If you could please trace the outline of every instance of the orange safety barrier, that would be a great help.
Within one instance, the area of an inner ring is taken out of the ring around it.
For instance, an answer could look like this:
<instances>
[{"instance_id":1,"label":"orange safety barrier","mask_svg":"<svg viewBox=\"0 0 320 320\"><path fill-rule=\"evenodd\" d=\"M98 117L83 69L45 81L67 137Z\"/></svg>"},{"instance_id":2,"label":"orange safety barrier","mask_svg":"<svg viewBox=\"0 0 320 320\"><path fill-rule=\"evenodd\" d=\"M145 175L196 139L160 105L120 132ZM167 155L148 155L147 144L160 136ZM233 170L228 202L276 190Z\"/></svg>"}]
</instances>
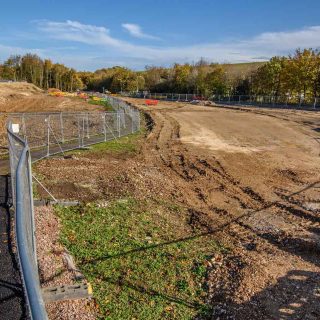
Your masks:
<instances>
[{"instance_id":1,"label":"orange safety barrier","mask_svg":"<svg viewBox=\"0 0 320 320\"><path fill-rule=\"evenodd\" d=\"M152 100L148 99L146 100L145 101L146 105L157 105L158 104L158 100Z\"/></svg>"}]
</instances>

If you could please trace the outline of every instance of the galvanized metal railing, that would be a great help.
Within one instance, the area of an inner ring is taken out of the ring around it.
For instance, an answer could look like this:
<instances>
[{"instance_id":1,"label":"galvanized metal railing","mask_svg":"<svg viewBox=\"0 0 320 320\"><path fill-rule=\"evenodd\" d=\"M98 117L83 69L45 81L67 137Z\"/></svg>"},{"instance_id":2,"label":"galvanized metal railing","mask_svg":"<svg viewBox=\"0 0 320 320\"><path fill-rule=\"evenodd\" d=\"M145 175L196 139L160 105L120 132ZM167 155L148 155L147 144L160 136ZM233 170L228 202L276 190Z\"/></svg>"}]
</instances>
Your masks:
<instances>
[{"instance_id":1,"label":"galvanized metal railing","mask_svg":"<svg viewBox=\"0 0 320 320\"><path fill-rule=\"evenodd\" d=\"M71 113L44 113L38 114L32 113L8 114L8 119L16 125L19 131L19 136L27 140L32 154L32 159L39 159L47 157L54 154L61 153L71 150L114 139L136 132L140 129L140 116L139 112L128 107L125 109L121 107L115 112L93 112ZM117 108L119 103L115 102Z\"/></svg>"},{"instance_id":2,"label":"galvanized metal railing","mask_svg":"<svg viewBox=\"0 0 320 320\"><path fill-rule=\"evenodd\" d=\"M44 320L48 319L42 294L38 272L34 217L31 164L31 147L33 161L58 153L109 140L135 132L140 129L140 113L121 100L111 97L109 101L117 112L73 113L67 113L15 114L9 115L7 130L9 148L10 167L12 183L12 195L16 221L15 226L16 242L21 275L25 298L29 315L32 320Z\"/></svg>"},{"instance_id":3,"label":"galvanized metal railing","mask_svg":"<svg viewBox=\"0 0 320 320\"><path fill-rule=\"evenodd\" d=\"M318 110L320 109L320 97L315 97L312 95L277 95L279 96L271 95L216 95L206 96L194 94L182 93L152 93L134 92L132 93L123 93L121 95L139 98L162 100L173 101L190 102L194 100L209 100L217 103L233 105L247 105L261 107L288 108Z\"/></svg>"},{"instance_id":4,"label":"galvanized metal railing","mask_svg":"<svg viewBox=\"0 0 320 320\"><path fill-rule=\"evenodd\" d=\"M47 319L47 315L44 302L41 291L38 271L37 260L34 221L33 208L32 185L30 151L27 142L14 133L12 127L12 123L9 123L7 130L9 143L10 165L13 193L12 191L13 203L15 210L15 229L17 250L21 276L26 301L30 318L34 320L43 320Z\"/></svg>"}]
</instances>

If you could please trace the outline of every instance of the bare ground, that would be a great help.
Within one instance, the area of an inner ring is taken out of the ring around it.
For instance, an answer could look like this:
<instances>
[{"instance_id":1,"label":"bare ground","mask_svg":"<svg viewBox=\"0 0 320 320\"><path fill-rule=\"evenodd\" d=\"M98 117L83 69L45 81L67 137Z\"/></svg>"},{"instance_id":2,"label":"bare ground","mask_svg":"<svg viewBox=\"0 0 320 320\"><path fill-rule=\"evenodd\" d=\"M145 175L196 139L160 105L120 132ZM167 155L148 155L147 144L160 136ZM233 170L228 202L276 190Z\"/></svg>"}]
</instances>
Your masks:
<instances>
[{"instance_id":1,"label":"bare ground","mask_svg":"<svg viewBox=\"0 0 320 320\"><path fill-rule=\"evenodd\" d=\"M49 112L72 112L79 111L83 112L92 111L103 111L105 107L97 105L92 105L81 99L76 97L57 97L49 96L44 91L32 84L28 83L12 82L14 83L0 83L0 154L7 151L6 123L7 121L8 113Z\"/></svg>"},{"instance_id":2,"label":"bare ground","mask_svg":"<svg viewBox=\"0 0 320 320\"><path fill-rule=\"evenodd\" d=\"M320 177L319 138L320 118L319 113L312 112L241 108L237 110L217 107L205 107L163 102L152 108L144 106L142 100L128 99L147 114L147 124L150 130L138 156L120 157L108 154L87 154L67 160L57 159L46 160L38 163L37 170L47 181L52 192L60 198L73 198L87 201L108 199L129 191L139 198L158 196L181 204L189 210L188 224L201 236L208 234L213 234L232 249L232 254L214 257L208 268L208 293L207 301L212 307L212 319L320 319L319 257L320 205Z\"/></svg>"},{"instance_id":3,"label":"bare ground","mask_svg":"<svg viewBox=\"0 0 320 320\"><path fill-rule=\"evenodd\" d=\"M63 255L65 250L59 241L60 220L55 215L52 207L41 206L43 207L37 207L35 214L36 218L37 232L36 236L37 240L37 246L40 280L43 287L55 287L55 286L76 284L75 276L74 272L69 270L64 260ZM45 306L50 319L60 320L64 319L83 320L92 320L96 319L96 315L94 301L86 300L69 300L49 303Z\"/></svg>"},{"instance_id":4,"label":"bare ground","mask_svg":"<svg viewBox=\"0 0 320 320\"><path fill-rule=\"evenodd\" d=\"M0 112L6 113L13 112L50 112L83 111L92 111L103 110L103 106L91 105L80 99L65 97L55 97L49 96L42 90L34 85L29 83L14 82L12 83L0 83Z\"/></svg>"}]
</instances>

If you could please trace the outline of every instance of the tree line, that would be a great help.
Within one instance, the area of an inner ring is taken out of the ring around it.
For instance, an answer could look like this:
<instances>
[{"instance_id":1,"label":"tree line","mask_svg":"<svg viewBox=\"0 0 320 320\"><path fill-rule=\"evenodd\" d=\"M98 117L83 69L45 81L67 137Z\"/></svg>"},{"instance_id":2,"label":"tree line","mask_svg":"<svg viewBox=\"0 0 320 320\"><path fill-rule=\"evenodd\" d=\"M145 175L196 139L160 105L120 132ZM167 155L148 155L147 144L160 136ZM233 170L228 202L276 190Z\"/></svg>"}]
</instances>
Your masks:
<instances>
[{"instance_id":1,"label":"tree line","mask_svg":"<svg viewBox=\"0 0 320 320\"><path fill-rule=\"evenodd\" d=\"M134 71L127 68L118 66L96 70L95 72L77 71L58 63L54 63L48 59L43 60L35 54L18 55L9 57L0 67L0 79L8 79L16 81L28 81L44 89L55 88L66 91L81 89L98 91L107 90L114 92L124 91L128 92L139 91L147 91L161 93L169 92L182 93L189 93L206 96L215 95L261 95L284 96L296 96L301 95L315 97L320 95L320 55L319 51L311 49L298 50L293 55L272 57L269 61L261 63L237 64L224 64L210 63L204 59L192 64L175 64L169 67L146 66L144 71Z\"/></svg>"},{"instance_id":2,"label":"tree line","mask_svg":"<svg viewBox=\"0 0 320 320\"><path fill-rule=\"evenodd\" d=\"M19 55L12 55L2 64L0 64L0 79L19 81L26 81L34 84L44 89L55 88L65 91L72 91L83 88L82 82L76 70L72 68L69 68L62 64L54 63L48 59L43 60L38 55L29 53L23 56Z\"/></svg>"}]
</instances>

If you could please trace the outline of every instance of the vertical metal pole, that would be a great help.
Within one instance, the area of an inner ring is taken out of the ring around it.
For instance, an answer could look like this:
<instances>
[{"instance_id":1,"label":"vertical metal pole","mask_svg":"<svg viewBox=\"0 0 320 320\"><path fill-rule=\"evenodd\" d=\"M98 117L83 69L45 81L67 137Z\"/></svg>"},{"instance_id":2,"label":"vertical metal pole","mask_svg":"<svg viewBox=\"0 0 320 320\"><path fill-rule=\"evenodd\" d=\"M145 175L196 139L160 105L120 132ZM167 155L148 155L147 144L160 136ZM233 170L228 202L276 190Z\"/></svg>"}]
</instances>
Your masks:
<instances>
[{"instance_id":1,"label":"vertical metal pole","mask_svg":"<svg viewBox=\"0 0 320 320\"><path fill-rule=\"evenodd\" d=\"M23 131L23 132L26 139L26 129L25 118L25 114L23 113L22 117Z\"/></svg>"},{"instance_id":2,"label":"vertical metal pole","mask_svg":"<svg viewBox=\"0 0 320 320\"><path fill-rule=\"evenodd\" d=\"M82 148L84 145L85 131L85 117L83 114L82 121L82 137L81 135L82 139Z\"/></svg>"},{"instance_id":3,"label":"vertical metal pole","mask_svg":"<svg viewBox=\"0 0 320 320\"><path fill-rule=\"evenodd\" d=\"M47 119L47 156L51 155L50 154L50 114Z\"/></svg>"},{"instance_id":4,"label":"vertical metal pole","mask_svg":"<svg viewBox=\"0 0 320 320\"><path fill-rule=\"evenodd\" d=\"M61 134L61 142L64 143L64 132L63 119L63 115L61 111L60 116L60 120Z\"/></svg>"},{"instance_id":5,"label":"vertical metal pole","mask_svg":"<svg viewBox=\"0 0 320 320\"><path fill-rule=\"evenodd\" d=\"M314 100L313 108L316 109L317 99L317 97L315 97Z\"/></svg>"},{"instance_id":6,"label":"vertical metal pole","mask_svg":"<svg viewBox=\"0 0 320 320\"><path fill-rule=\"evenodd\" d=\"M239 99L238 103L240 104L241 100L241 95L239 95Z\"/></svg>"},{"instance_id":7,"label":"vertical metal pole","mask_svg":"<svg viewBox=\"0 0 320 320\"><path fill-rule=\"evenodd\" d=\"M131 130L132 128L131 132L133 135L134 131L134 114L132 109L130 113L131 115Z\"/></svg>"},{"instance_id":8,"label":"vertical metal pole","mask_svg":"<svg viewBox=\"0 0 320 320\"><path fill-rule=\"evenodd\" d=\"M180 101L180 94L178 94L178 101Z\"/></svg>"},{"instance_id":9,"label":"vertical metal pole","mask_svg":"<svg viewBox=\"0 0 320 320\"><path fill-rule=\"evenodd\" d=\"M78 115L78 135L79 147L81 147L81 138L80 135L81 137L80 132L80 115Z\"/></svg>"},{"instance_id":10,"label":"vertical metal pole","mask_svg":"<svg viewBox=\"0 0 320 320\"><path fill-rule=\"evenodd\" d=\"M32 236L33 256L34 254L35 265L38 266L37 256L36 251L36 239L35 228L34 209L33 192L31 168L31 163L30 150L28 150L26 158L27 164L27 173L29 186L30 196L30 202L31 216Z\"/></svg>"},{"instance_id":11,"label":"vertical metal pole","mask_svg":"<svg viewBox=\"0 0 320 320\"><path fill-rule=\"evenodd\" d=\"M120 116L120 112L118 112L117 115L117 119L118 133L118 137L122 136L121 135L121 131Z\"/></svg>"},{"instance_id":12,"label":"vertical metal pole","mask_svg":"<svg viewBox=\"0 0 320 320\"><path fill-rule=\"evenodd\" d=\"M104 134L104 141L107 141L107 137L106 124L106 113L104 113L103 117L102 115L103 120L103 124Z\"/></svg>"},{"instance_id":13,"label":"vertical metal pole","mask_svg":"<svg viewBox=\"0 0 320 320\"><path fill-rule=\"evenodd\" d=\"M87 122L86 120L87 130L87 138L90 138L89 127L89 113L87 113L87 119L86 117Z\"/></svg>"}]
</instances>

